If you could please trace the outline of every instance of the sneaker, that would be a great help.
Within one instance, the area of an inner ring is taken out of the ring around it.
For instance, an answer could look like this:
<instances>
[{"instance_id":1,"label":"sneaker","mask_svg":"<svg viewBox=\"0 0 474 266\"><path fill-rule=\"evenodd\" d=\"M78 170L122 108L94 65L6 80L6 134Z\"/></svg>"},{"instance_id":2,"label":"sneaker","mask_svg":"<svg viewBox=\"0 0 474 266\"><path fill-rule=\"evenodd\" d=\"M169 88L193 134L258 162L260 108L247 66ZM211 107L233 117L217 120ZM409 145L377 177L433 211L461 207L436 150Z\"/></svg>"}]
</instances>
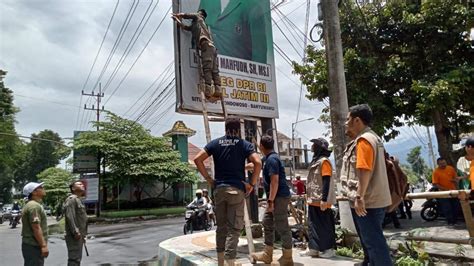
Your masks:
<instances>
[{"instance_id":1,"label":"sneaker","mask_svg":"<svg viewBox=\"0 0 474 266\"><path fill-rule=\"evenodd\" d=\"M307 256L314 257L318 257L320 253L319 252L318 250L310 249L309 248L307 249L306 250L299 253L300 256Z\"/></svg>"},{"instance_id":2,"label":"sneaker","mask_svg":"<svg viewBox=\"0 0 474 266\"><path fill-rule=\"evenodd\" d=\"M321 258L331 258L335 256L336 254L335 255L335 250L333 249L329 249L327 250L326 250L320 253L319 256Z\"/></svg>"}]
</instances>

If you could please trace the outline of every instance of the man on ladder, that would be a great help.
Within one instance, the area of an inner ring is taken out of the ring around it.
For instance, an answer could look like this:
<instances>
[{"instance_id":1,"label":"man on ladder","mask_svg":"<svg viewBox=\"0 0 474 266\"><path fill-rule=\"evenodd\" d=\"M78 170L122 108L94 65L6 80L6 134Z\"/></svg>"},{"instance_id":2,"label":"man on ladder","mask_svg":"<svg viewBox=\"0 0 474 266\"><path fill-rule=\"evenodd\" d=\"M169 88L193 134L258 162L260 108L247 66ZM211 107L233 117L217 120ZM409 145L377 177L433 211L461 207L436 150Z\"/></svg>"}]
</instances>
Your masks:
<instances>
[{"instance_id":1,"label":"man on ladder","mask_svg":"<svg viewBox=\"0 0 474 266\"><path fill-rule=\"evenodd\" d=\"M221 99L222 95L221 84L218 67L217 56L217 52L215 47L208 27L205 22L207 15L206 10L202 9L195 13L182 13L172 14L172 18L176 21L178 26L183 29L192 32L192 38L196 48L197 53L200 55L200 83L205 83L204 93L207 100L213 102ZM182 19L191 19L192 21L191 25L189 26L182 23ZM214 91L213 93L212 86L214 84Z\"/></svg>"},{"instance_id":2,"label":"man on ladder","mask_svg":"<svg viewBox=\"0 0 474 266\"><path fill-rule=\"evenodd\" d=\"M216 247L219 266L223 266L225 261L227 266L231 266L235 265L238 244L240 233L244 226L245 204L245 195L251 193L259 177L262 165L260 158L256 152L253 144L245 140L240 137L240 119L236 118L226 118L225 123L225 127L226 135L211 141L195 156L194 161L200 173L214 190L215 202L216 209L215 213L217 221L216 238ZM212 155L214 162L215 178L213 179L204 166L204 161ZM245 183L245 161L246 159L253 164L253 173L249 183Z\"/></svg>"}]
</instances>

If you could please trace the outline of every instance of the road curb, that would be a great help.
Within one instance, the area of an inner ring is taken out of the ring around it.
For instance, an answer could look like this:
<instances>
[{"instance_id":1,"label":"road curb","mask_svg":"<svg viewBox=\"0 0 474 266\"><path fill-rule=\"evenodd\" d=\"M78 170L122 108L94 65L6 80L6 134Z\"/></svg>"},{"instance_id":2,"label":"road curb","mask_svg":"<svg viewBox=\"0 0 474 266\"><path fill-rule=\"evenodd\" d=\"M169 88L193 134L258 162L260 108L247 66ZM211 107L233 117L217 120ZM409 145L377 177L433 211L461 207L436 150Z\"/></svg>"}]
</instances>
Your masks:
<instances>
[{"instance_id":1,"label":"road curb","mask_svg":"<svg viewBox=\"0 0 474 266\"><path fill-rule=\"evenodd\" d=\"M180 217L184 217L184 214L173 214L171 215L163 215L157 216L153 215L141 216L137 216L120 218L116 218L94 217L89 217L88 222L90 224L106 224L123 223L139 221L155 220L160 219L176 218Z\"/></svg>"}]
</instances>

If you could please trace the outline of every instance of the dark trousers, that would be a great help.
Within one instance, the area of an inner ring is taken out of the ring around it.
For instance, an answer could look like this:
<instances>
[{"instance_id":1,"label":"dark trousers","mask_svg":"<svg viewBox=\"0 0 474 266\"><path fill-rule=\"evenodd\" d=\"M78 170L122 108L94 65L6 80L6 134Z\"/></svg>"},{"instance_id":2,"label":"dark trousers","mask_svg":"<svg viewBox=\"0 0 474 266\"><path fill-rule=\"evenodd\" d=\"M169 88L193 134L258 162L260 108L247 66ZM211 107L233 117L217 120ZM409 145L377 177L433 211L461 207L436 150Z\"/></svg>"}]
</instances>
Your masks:
<instances>
[{"instance_id":1,"label":"dark trousers","mask_svg":"<svg viewBox=\"0 0 474 266\"><path fill-rule=\"evenodd\" d=\"M438 199L441 209L449 224L452 224L456 222L456 217L458 210L458 199L449 198L445 198L441 199L442 198Z\"/></svg>"},{"instance_id":2,"label":"dark trousers","mask_svg":"<svg viewBox=\"0 0 474 266\"><path fill-rule=\"evenodd\" d=\"M75 236L67 235L65 237L67 249L68 251L68 266L78 266L81 264L82 256L83 244L83 240L77 240L73 237Z\"/></svg>"},{"instance_id":3,"label":"dark trousers","mask_svg":"<svg viewBox=\"0 0 474 266\"><path fill-rule=\"evenodd\" d=\"M314 250L323 251L334 248L336 243L335 242L336 237L335 232L335 220L333 212L330 208L325 210L326 211L321 211L320 207L308 205L308 220L309 248Z\"/></svg>"},{"instance_id":4,"label":"dark trousers","mask_svg":"<svg viewBox=\"0 0 474 266\"><path fill-rule=\"evenodd\" d=\"M283 249L292 249L292 237L288 222L288 206L290 199L289 197L276 197L274 201L274 208L273 212L265 212L262 224L264 228L264 241L265 245L269 246L273 246L275 237L275 229L281 237Z\"/></svg>"},{"instance_id":5,"label":"dark trousers","mask_svg":"<svg viewBox=\"0 0 474 266\"><path fill-rule=\"evenodd\" d=\"M385 238L383 235L382 225L385 215L385 208L375 208L367 209L367 215L362 217L358 216L353 208L351 208L352 215L359 238L364 251L364 260L363 265L379 265L393 265L390 256L390 252Z\"/></svg>"},{"instance_id":6,"label":"dark trousers","mask_svg":"<svg viewBox=\"0 0 474 266\"><path fill-rule=\"evenodd\" d=\"M22 253L24 260L24 266L43 266L44 264L44 257L41 256L41 250L39 246L33 246L28 244L22 243Z\"/></svg>"}]
</instances>

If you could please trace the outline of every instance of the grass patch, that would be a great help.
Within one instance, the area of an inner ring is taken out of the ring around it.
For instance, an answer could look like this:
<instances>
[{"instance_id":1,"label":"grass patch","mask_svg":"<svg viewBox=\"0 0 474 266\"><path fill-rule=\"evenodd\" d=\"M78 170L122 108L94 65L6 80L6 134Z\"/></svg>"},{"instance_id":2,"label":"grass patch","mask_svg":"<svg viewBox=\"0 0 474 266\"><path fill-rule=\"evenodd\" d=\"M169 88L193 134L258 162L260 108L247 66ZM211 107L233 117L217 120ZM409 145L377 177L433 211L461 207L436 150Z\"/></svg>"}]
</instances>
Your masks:
<instances>
[{"instance_id":1,"label":"grass patch","mask_svg":"<svg viewBox=\"0 0 474 266\"><path fill-rule=\"evenodd\" d=\"M184 214L186 208L182 207L173 207L171 208L167 208L145 209L128 210L118 211L102 211L101 214L102 217L111 218L124 218L128 217L149 216L164 216L169 215Z\"/></svg>"}]
</instances>

